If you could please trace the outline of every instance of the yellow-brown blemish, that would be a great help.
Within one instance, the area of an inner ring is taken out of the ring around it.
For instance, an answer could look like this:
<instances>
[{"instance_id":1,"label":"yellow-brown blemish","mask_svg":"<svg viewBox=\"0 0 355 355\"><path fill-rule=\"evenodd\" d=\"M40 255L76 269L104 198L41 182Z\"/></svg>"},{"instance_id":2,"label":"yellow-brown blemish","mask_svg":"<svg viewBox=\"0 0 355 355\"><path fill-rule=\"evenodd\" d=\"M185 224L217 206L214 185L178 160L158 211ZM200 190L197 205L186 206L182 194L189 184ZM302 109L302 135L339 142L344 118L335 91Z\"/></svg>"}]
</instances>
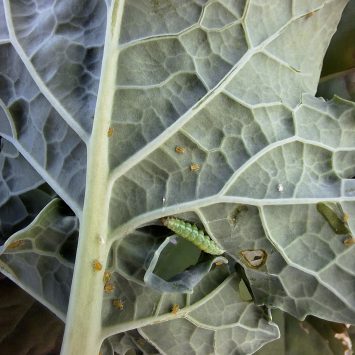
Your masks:
<instances>
[{"instance_id":1,"label":"yellow-brown blemish","mask_svg":"<svg viewBox=\"0 0 355 355\"><path fill-rule=\"evenodd\" d=\"M193 172L195 172L199 171L201 167L200 164L196 163L192 163L190 166L190 170Z\"/></svg>"},{"instance_id":2,"label":"yellow-brown blemish","mask_svg":"<svg viewBox=\"0 0 355 355\"><path fill-rule=\"evenodd\" d=\"M177 314L180 309L180 306L177 304L173 304L171 308L171 313L175 315Z\"/></svg>"},{"instance_id":3,"label":"yellow-brown blemish","mask_svg":"<svg viewBox=\"0 0 355 355\"><path fill-rule=\"evenodd\" d=\"M8 245L6 249L11 249L9 250L15 249L24 245L25 243L25 241L23 240L17 240L13 242Z\"/></svg>"},{"instance_id":4,"label":"yellow-brown blemish","mask_svg":"<svg viewBox=\"0 0 355 355\"><path fill-rule=\"evenodd\" d=\"M347 246L350 246L355 244L355 238L352 236L348 237L350 238L345 239L343 243Z\"/></svg>"},{"instance_id":5,"label":"yellow-brown blemish","mask_svg":"<svg viewBox=\"0 0 355 355\"><path fill-rule=\"evenodd\" d=\"M122 300L120 299L114 299L112 302L113 306L117 309L121 311L124 309L124 304Z\"/></svg>"},{"instance_id":6,"label":"yellow-brown blemish","mask_svg":"<svg viewBox=\"0 0 355 355\"><path fill-rule=\"evenodd\" d=\"M112 274L111 272L107 271L105 271L103 277L103 281L105 284L110 281Z\"/></svg>"},{"instance_id":7,"label":"yellow-brown blemish","mask_svg":"<svg viewBox=\"0 0 355 355\"><path fill-rule=\"evenodd\" d=\"M93 270L96 271L101 271L102 269L102 265L96 258L92 263Z\"/></svg>"},{"instance_id":8,"label":"yellow-brown blemish","mask_svg":"<svg viewBox=\"0 0 355 355\"><path fill-rule=\"evenodd\" d=\"M113 283L109 282L105 283L104 287L104 291L107 293L112 293L114 291L115 287Z\"/></svg>"},{"instance_id":9,"label":"yellow-brown blemish","mask_svg":"<svg viewBox=\"0 0 355 355\"><path fill-rule=\"evenodd\" d=\"M181 146L176 146L175 148L175 152L179 154L184 154L186 152L186 148Z\"/></svg>"},{"instance_id":10,"label":"yellow-brown blemish","mask_svg":"<svg viewBox=\"0 0 355 355\"><path fill-rule=\"evenodd\" d=\"M113 127L109 127L108 132L107 130L107 135L108 137L112 137L114 130L114 128Z\"/></svg>"}]
</instances>

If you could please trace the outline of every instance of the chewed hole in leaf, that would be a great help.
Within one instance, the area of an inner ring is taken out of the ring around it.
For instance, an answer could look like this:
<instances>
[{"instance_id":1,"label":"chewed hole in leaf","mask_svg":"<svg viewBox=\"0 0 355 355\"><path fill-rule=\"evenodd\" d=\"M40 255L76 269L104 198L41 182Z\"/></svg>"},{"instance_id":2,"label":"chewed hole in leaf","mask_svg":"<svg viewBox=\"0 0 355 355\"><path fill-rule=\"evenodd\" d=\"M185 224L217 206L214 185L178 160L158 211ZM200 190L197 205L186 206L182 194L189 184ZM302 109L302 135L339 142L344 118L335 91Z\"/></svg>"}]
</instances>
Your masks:
<instances>
[{"instance_id":1,"label":"chewed hole in leaf","mask_svg":"<svg viewBox=\"0 0 355 355\"><path fill-rule=\"evenodd\" d=\"M162 226L160 222L155 222L158 224L153 224L144 226L137 229L138 232L141 232L147 235L150 235L155 238L163 238L167 236L172 234L172 233L167 231L167 229L163 226Z\"/></svg>"},{"instance_id":2,"label":"chewed hole in leaf","mask_svg":"<svg viewBox=\"0 0 355 355\"><path fill-rule=\"evenodd\" d=\"M177 274L196 264L198 261L202 251L191 243L179 237L174 237L171 241L163 250L160 255L157 263L155 268L153 272L158 276L167 281Z\"/></svg>"},{"instance_id":3,"label":"chewed hole in leaf","mask_svg":"<svg viewBox=\"0 0 355 355\"><path fill-rule=\"evenodd\" d=\"M62 257L70 262L74 263L75 262L76 252L78 241L78 235L79 235L78 231L74 231L65 241L60 248L59 252Z\"/></svg>"},{"instance_id":4,"label":"chewed hole in leaf","mask_svg":"<svg viewBox=\"0 0 355 355\"><path fill-rule=\"evenodd\" d=\"M242 259L247 266L251 268L258 268L262 267L265 263L267 259L267 252L261 249L259 250L244 250L239 253L242 257Z\"/></svg>"}]
</instances>

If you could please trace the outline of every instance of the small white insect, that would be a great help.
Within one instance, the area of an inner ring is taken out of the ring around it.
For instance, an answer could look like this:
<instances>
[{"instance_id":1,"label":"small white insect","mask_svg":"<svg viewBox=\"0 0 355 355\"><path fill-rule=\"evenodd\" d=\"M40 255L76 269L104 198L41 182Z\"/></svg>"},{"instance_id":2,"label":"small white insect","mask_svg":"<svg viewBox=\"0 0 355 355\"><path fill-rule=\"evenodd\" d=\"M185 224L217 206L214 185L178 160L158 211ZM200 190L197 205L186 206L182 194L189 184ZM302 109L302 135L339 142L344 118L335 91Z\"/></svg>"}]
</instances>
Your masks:
<instances>
[{"instance_id":1,"label":"small white insect","mask_svg":"<svg viewBox=\"0 0 355 355\"><path fill-rule=\"evenodd\" d=\"M101 236L97 236L97 240L100 245L104 245L105 243L105 241L103 237Z\"/></svg>"},{"instance_id":2,"label":"small white insect","mask_svg":"<svg viewBox=\"0 0 355 355\"><path fill-rule=\"evenodd\" d=\"M283 192L284 191L284 187L281 183L277 185L277 191L279 192Z\"/></svg>"}]
</instances>

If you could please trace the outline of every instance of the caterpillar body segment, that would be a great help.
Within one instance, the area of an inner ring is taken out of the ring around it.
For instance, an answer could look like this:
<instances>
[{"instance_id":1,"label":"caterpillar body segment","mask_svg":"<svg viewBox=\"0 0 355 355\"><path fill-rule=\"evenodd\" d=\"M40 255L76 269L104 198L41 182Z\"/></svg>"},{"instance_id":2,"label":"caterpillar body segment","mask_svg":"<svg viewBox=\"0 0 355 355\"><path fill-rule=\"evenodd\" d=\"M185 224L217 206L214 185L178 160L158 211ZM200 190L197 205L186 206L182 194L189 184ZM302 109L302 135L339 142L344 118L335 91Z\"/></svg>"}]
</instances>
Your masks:
<instances>
[{"instance_id":1,"label":"caterpillar body segment","mask_svg":"<svg viewBox=\"0 0 355 355\"><path fill-rule=\"evenodd\" d=\"M163 225L174 232L179 236L191 242L203 251L209 254L216 255L220 255L225 252L207 235L203 231L198 229L196 225L193 225L180 219L173 217L167 217L160 219Z\"/></svg>"}]
</instances>

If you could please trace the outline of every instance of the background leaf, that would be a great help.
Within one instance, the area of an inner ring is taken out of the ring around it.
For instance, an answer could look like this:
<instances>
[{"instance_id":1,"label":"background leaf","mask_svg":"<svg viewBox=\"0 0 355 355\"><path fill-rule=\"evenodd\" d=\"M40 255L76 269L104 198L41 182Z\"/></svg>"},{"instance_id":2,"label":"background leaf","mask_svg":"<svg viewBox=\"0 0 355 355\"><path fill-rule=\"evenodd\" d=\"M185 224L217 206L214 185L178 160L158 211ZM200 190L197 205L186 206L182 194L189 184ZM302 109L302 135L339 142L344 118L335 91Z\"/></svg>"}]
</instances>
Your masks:
<instances>
[{"instance_id":1,"label":"background leaf","mask_svg":"<svg viewBox=\"0 0 355 355\"><path fill-rule=\"evenodd\" d=\"M301 322L286 313L278 311L273 311L273 319L279 326L281 333L281 338L267 345L260 350L256 352L256 355L281 354L279 355L288 354L292 355L305 354L314 354L345 355L351 353L351 348L346 347L346 344L342 344L342 338L338 335L343 334L347 336L348 328L343 324L329 322L313 317L308 317L305 321Z\"/></svg>"},{"instance_id":2,"label":"background leaf","mask_svg":"<svg viewBox=\"0 0 355 355\"><path fill-rule=\"evenodd\" d=\"M0 17L8 26L0 26L0 117L2 181L0 186L2 243L0 260L2 271L67 322L62 351L66 353L112 353L117 352L252 353L280 335L276 326L269 318L268 308L279 308L301 319L311 315L338 322L353 322L355 309L353 283L354 179L354 103L336 97L328 102L315 97L324 55L346 5L347 0L285 1L217 1L197 0L186 2L172 0L96 1L73 0L65 2L37 1L24 2L4 0L0 4ZM225 251L224 259L209 257L184 241L170 246L173 237L160 221L169 215L196 224ZM318 207L330 205L338 227ZM312 326L323 334L328 327ZM174 283L180 282L181 289L173 289Z\"/></svg>"},{"instance_id":3,"label":"background leaf","mask_svg":"<svg viewBox=\"0 0 355 355\"><path fill-rule=\"evenodd\" d=\"M44 307L8 279L1 277L0 282L0 313L1 317L0 328L0 339L1 351L8 354L17 354L21 355L30 353L38 355L59 354L64 328L64 324ZM44 328L43 324L47 325Z\"/></svg>"}]
</instances>

